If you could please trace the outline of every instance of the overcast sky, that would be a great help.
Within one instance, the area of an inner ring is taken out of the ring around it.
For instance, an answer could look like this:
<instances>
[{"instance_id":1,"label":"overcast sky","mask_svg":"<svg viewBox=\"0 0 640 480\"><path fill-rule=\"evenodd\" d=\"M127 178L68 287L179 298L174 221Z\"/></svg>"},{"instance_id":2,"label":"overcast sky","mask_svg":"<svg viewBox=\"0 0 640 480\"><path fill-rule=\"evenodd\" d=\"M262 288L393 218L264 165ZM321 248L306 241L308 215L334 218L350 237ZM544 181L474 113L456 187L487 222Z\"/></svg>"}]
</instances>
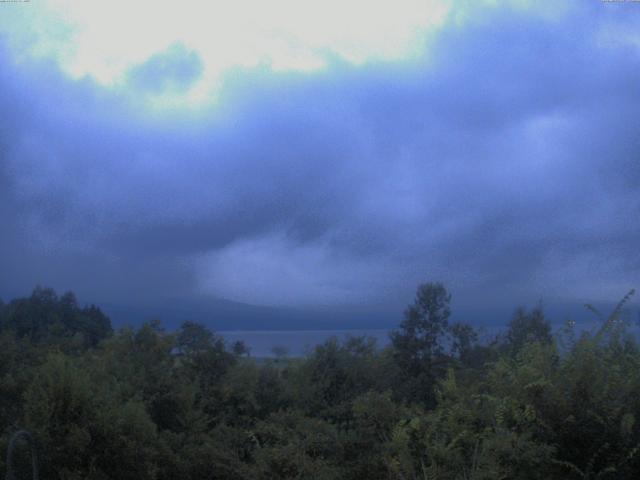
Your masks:
<instances>
[{"instance_id":1,"label":"overcast sky","mask_svg":"<svg viewBox=\"0 0 640 480\"><path fill-rule=\"evenodd\" d=\"M420 281L444 281L458 305L515 305L543 298L578 302L616 300L640 283L640 4L631 2L571 1L457 1L332 2L324 1L222 2L84 2L0 3L0 298L25 295L37 284L75 291L82 301L137 305L175 298L214 298L266 306L374 308L407 304Z\"/></svg>"}]
</instances>

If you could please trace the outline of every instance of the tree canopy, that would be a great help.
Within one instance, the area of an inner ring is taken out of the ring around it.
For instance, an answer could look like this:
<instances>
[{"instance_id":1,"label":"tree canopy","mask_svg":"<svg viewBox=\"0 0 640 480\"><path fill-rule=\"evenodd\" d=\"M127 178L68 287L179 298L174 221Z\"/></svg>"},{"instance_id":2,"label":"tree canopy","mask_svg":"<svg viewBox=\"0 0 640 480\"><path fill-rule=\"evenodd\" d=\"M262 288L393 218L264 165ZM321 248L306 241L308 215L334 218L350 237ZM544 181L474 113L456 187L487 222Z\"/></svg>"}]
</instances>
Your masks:
<instances>
[{"instance_id":1,"label":"tree canopy","mask_svg":"<svg viewBox=\"0 0 640 480\"><path fill-rule=\"evenodd\" d=\"M570 325L555 334L541 307L529 312L518 308L503 334L482 344L471 324L449 323L452 297L441 283L422 284L388 346L381 348L370 337L333 338L317 346L304 357L252 358L243 345L232 345L200 323L186 322L175 332L167 332L158 320L113 332L108 318L96 306L80 307L72 293L60 297L51 289L37 288L31 296L0 305L0 448L5 452L14 433L26 429L36 441L42 478L55 480L292 479L478 480L483 479L637 479L640 466L640 347L621 316L626 298L596 333L578 332ZM14 474L30 472L30 456L25 444L16 443L12 448ZM9 467L0 457L0 474Z\"/></svg>"}]
</instances>

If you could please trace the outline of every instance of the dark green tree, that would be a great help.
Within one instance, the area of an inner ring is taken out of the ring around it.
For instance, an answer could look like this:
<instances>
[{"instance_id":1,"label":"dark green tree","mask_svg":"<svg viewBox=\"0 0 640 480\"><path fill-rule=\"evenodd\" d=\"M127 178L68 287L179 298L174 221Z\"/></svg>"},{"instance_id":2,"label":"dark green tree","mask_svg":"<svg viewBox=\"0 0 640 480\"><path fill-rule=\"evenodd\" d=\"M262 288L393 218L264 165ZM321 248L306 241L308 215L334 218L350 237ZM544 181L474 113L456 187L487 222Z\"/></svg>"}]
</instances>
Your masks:
<instances>
[{"instance_id":1,"label":"dark green tree","mask_svg":"<svg viewBox=\"0 0 640 480\"><path fill-rule=\"evenodd\" d=\"M450 306L451 296L441 283L426 283L418 287L414 303L408 307L405 313L405 318L400 325L400 329L391 333L391 339L394 352L394 357L402 373L397 391L404 400L423 402L430 407L434 406L435 397L433 393L433 387L437 379L441 377L445 370L447 358L444 352L442 340L448 328L448 320L451 313Z\"/></svg>"},{"instance_id":2,"label":"dark green tree","mask_svg":"<svg viewBox=\"0 0 640 480\"><path fill-rule=\"evenodd\" d=\"M523 307L517 309L509 323L505 339L507 350L513 354L517 353L524 345L530 342L539 342L547 345L552 343L551 325L546 319L543 310L541 306L538 306L528 313Z\"/></svg>"},{"instance_id":3,"label":"dark green tree","mask_svg":"<svg viewBox=\"0 0 640 480\"><path fill-rule=\"evenodd\" d=\"M32 343L58 344L65 351L81 351L87 348L97 347L98 343L112 334L112 327L109 318L97 307L93 305L83 308L79 308L75 295L69 292L59 298L53 289L36 287L30 297L16 299L12 301L4 308L3 319L0 326L3 330L10 330L19 338L27 339Z\"/></svg>"},{"instance_id":4,"label":"dark green tree","mask_svg":"<svg viewBox=\"0 0 640 480\"><path fill-rule=\"evenodd\" d=\"M194 356L205 352L212 347L215 339L213 333L203 325L192 321L187 321L182 324L177 333L176 343L179 353L188 356Z\"/></svg>"}]
</instances>

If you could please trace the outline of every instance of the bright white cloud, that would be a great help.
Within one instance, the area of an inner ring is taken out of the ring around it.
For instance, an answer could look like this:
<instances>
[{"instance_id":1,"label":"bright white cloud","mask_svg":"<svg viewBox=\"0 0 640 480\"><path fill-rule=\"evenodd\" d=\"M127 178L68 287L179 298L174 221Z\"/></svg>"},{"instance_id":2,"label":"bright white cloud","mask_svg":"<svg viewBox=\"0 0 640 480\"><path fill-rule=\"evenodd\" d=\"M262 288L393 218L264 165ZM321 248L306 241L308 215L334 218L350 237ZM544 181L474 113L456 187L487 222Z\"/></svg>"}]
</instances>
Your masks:
<instances>
[{"instance_id":1,"label":"bright white cloud","mask_svg":"<svg viewBox=\"0 0 640 480\"><path fill-rule=\"evenodd\" d=\"M366 302L388 300L379 293L389 289L400 280L397 276L389 273L395 271L383 261L372 262L340 254L333 249L326 240L300 245L280 232L257 238L241 240L197 258L194 262L198 272L199 286L202 293L241 302L260 305L283 306L355 305Z\"/></svg>"},{"instance_id":2,"label":"bright white cloud","mask_svg":"<svg viewBox=\"0 0 640 480\"><path fill-rule=\"evenodd\" d=\"M405 59L421 51L427 31L443 23L449 7L449 0L397 0L393 2L373 2L362 0L273 0L268 2L251 0L217 1L196 0L184 1L140 0L124 2L110 2L86 0L47 0L44 5L39 3L11 10L12 19L0 20L0 31L9 32L19 46L30 54L52 56L66 73L74 78L91 77L104 86L125 87L128 71L176 44L181 44L198 54L202 60L204 68L198 82L180 95L189 103L198 103L211 97L224 72L232 68L266 66L276 71L313 71L324 67L329 57L337 57L354 64L362 64L370 61Z\"/></svg>"}]
</instances>

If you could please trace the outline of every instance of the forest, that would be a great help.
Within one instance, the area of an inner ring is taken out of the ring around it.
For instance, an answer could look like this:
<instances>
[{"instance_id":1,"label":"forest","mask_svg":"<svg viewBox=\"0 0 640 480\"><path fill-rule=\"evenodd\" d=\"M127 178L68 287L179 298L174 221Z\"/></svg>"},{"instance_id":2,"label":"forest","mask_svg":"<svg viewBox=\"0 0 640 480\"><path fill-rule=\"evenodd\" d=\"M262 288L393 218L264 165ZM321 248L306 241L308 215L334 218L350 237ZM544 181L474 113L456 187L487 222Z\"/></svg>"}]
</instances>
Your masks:
<instances>
[{"instance_id":1,"label":"forest","mask_svg":"<svg viewBox=\"0 0 640 480\"><path fill-rule=\"evenodd\" d=\"M591 308L601 321L596 331L578 331L572 322L553 330L542 308L516 310L502 334L483 342L470 324L451 322L451 295L441 283L420 284L399 325L391 332L389 347L379 348L371 338L330 339L302 358L253 358L243 343L226 344L223 338L196 322L186 322L175 332L166 331L159 321L148 321L138 328L113 329L109 318L96 306L81 307L72 292L59 296L51 289L37 287L30 296L0 304L0 476L9 469L17 478L31 478L31 458L26 442L17 441L10 466L5 457L13 433L26 429L34 440L41 480L292 479L478 480L483 479L636 479L640 470L640 347L630 331L626 307L632 290L609 315Z\"/></svg>"}]
</instances>

